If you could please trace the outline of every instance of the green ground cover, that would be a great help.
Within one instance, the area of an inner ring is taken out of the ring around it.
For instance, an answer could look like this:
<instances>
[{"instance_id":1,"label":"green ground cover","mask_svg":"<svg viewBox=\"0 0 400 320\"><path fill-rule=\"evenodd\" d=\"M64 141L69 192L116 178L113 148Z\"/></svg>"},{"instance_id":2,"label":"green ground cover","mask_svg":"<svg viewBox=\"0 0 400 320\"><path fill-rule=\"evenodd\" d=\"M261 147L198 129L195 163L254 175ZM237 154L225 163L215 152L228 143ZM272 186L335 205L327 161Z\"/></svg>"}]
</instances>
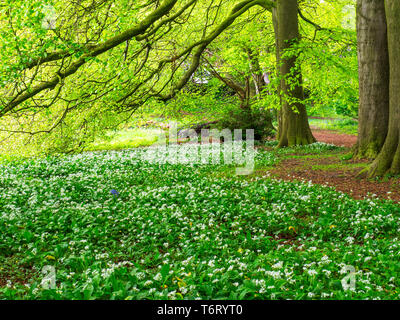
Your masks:
<instances>
[{"instance_id":1,"label":"green ground cover","mask_svg":"<svg viewBox=\"0 0 400 320\"><path fill-rule=\"evenodd\" d=\"M45 299L255 299L398 299L400 263L399 250L400 207L392 202L376 200L355 200L330 188L305 183L285 182L258 175L240 177L233 174L234 166L221 164L155 163L144 160L143 154L148 148L121 151L90 152L71 156L3 162L0 166L0 298ZM282 155L302 152L308 156L331 152L335 147L322 144L274 152L270 141L268 150L260 150L256 156L258 167L274 166ZM54 266L56 273L56 289L42 288L43 266ZM354 266L357 285L354 290L344 291L341 282L346 275L345 266ZM190 147L182 144L182 151Z\"/></svg>"}]
</instances>

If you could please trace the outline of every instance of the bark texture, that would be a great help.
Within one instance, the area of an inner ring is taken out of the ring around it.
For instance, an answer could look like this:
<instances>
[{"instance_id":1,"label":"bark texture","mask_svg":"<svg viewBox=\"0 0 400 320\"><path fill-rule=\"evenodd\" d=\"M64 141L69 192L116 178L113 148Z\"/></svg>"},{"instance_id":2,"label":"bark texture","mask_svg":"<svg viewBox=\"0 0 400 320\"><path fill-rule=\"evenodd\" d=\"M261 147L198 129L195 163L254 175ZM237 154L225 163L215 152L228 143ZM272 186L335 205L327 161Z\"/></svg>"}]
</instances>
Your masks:
<instances>
[{"instance_id":1,"label":"bark texture","mask_svg":"<svg viewBox=\"0 0 400 320\"><path fill-rule=\"evenodd\" d=\"M297 0L278 0L277 3L274 21L276 35L278 58L278 71L281 78L280 88L281 100L281 107L279 123L279 142L278 147L282 147L298 145L307 145L316 141L312 134L309 126L307 112L304 103L304 92L303 92L301 71L296 62L298 58L294 55L288 56L284 54L286 50L290 49L299 39L298 12L298 4Z\"/></svg>"},{"instance_id":2,"label":"bark texture","mask_svg":"<svg viewBox=\"0 0 400 320\"><path fill-rule=\"evenodd\" d=\"M372 164L368 170L369 177L381 176L387 173L394 174L400 174L400 0L385 0L385 5L387 25L389 55L390 73L390 84L389 93L390 97L389 102L389 131L383 147L377 158Z\"/></svg>"},{"instance_id":3,"label":"bark texture","mask_svg":"<svg viewBox=\"0 0 400 320\"><path fill-rule=\"evenodd\" d=\"M360 97L358 139L354 154L356 158L366 158L375 159L383 146L388 132L389 114L389 59L387 35L387 26L385 12L385 4L384 0L357 0L357 27L358 49L359 73L359 89Z\"/></svg>"}]
</instances>

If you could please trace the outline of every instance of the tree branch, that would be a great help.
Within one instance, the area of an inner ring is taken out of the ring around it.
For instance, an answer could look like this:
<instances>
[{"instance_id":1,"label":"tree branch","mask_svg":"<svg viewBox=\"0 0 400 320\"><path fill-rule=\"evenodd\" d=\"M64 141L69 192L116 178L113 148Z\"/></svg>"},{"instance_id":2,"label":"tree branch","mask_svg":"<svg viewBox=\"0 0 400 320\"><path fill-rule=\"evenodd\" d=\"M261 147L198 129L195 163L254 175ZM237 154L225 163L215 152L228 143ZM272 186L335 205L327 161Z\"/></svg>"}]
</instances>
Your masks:
<instances>
[{"instance_id":1,"label":"tree branch","mask_svg":"<svg viewBox=\"0 0 400 320\"><path fill-rule=\"evenodd\" d=\"M61 81L61 79L64 79L78 71L81 66L85 64L88 60L108 51L117 46L143 33L154 23L170 12L177 2L179 0L165 0L155 11L148 16L138 25L94 47L87 53L81 56L78 60L73 63L63 72L59 72L49 81L38 85L32 88L28 88L25 92L18 95L11 99L11 100L0 112L0 118L25 101L48 89L53 90ZM62 53L58 53L58 56L53 56L53 58L62 57Z\"/></svg>"}]
</instances>

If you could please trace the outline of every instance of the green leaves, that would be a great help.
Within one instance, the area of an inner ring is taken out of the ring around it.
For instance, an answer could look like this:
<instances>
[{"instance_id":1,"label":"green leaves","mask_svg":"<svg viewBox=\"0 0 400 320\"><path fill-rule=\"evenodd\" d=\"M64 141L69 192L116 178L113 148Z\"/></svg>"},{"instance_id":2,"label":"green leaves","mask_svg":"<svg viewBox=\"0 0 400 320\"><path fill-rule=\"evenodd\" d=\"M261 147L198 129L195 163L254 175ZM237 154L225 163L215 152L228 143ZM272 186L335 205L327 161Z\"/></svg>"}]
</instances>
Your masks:
<instances>
[{"instance_id":1,"label":"green leaves","mask_svg":"<svg viewBox=\"0 0 400 320\"><path fill-rule=\"evenodd\" d=\"M4 201L0 201L0 235L1 265L13 265L19 278L11 277L9 271L0 268L0 277L10 279L11 283L0 288L0 297L8 298L93 299L214 299L320 299L381 297L389 299L398 298L395 288L399 284L395 275L400 271L398 228L400 221L400 207L390 202L371 200L357 201L332 189L309 184L284 182L254 176L251 180L234 177L223 165L154 164L140 159L141 148L129 151L89 153L59 158L52 157L0 165L0 191ZM344 275L340 273L345 264L355 266L357 273L357 288L355 292L344 292L339 284ZM44 290L41 286L41 268L45 265L53 265L57 272L57 290ZM318 153L333 147L328 145L317 144L301 148L297 148L295 152ZM260 164L276 161L274 153L261 151L256 157ZM116 188L121 195L117 202L109 191ZM294 153L290 148L273 152Z\"/></svg>"},{"instance_id":2,"label":"green leaves","mask_svg":"<svg viewBox=\"0 0 400 320\"><path fill-rule=\"evenodd\" d=\"M166 264L164 265L163 265L160 271L160 272L162 276L163 282L166 279L169 274L170 268L171 267L167 264Z\"/></svg>"}]
</instances>

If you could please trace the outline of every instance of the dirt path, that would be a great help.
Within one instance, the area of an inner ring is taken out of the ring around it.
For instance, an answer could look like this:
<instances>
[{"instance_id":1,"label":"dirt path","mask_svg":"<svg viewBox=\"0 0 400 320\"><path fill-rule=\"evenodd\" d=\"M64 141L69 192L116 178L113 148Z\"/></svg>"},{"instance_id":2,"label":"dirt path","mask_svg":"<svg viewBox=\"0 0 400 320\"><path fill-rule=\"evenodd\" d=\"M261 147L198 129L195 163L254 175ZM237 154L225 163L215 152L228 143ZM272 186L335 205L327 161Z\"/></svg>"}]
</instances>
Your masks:
<instances>
[{"instance_id":1,"label":"dirt path","mask_svg":"<svg viewBox=\"0 0 400 320\"><path fill-rule=\"evenodd\" d=\"M323 142L345 147L350 148L357 142L357 136L345 134L342 134L334 131L324 130L315 128L311 128L314 136L319 142Z\"/></svg>"},{"instance_id":2,"label":"dirt path","mask_svg":"<svg viewBox=\"0 0 400 320\"><path fill-rule=\"evenodd\" d=\"M310 181L313 183L333 187L337 190L348 194L357 199L363 199L367 197L376 197L384 199L389 199L400 202L400 180L392 178L380 181L361 179L357 175L364 167L357 167L357 165L367 164L365 161L349 161L343 162L337 157L330 158L292 159L287 159L281 162L275 169L271 170L272 175L281 179L289 181L297 180L306 182Z\"/></svg>"},{"instance_id":3,"label":"dirt path","mask_svg":"<svg viewBox=\"0 0 400 320\"><path fill-rule=\"evenodd\" d=\"M322 130L313 128L312 130L315 137L318 141L346 147L344 152L328 155L330 154L307 156L294 154L293 158L285 159L275 168L269 172L273 175L281 179L291 181L295 180L300 181L311 181L315 184L325 185L333 187L337 190L348 194L357 199L363 199L367 197L377 197L383 199L390 199L400 203L400 179L397 178L383 179L379 181L359 178L358 173L368 165L368 161L364 160L343 160L342 158L357 141L357 137L352 135L343 134L327 130Z\"/></svg>"}]
</instances>

